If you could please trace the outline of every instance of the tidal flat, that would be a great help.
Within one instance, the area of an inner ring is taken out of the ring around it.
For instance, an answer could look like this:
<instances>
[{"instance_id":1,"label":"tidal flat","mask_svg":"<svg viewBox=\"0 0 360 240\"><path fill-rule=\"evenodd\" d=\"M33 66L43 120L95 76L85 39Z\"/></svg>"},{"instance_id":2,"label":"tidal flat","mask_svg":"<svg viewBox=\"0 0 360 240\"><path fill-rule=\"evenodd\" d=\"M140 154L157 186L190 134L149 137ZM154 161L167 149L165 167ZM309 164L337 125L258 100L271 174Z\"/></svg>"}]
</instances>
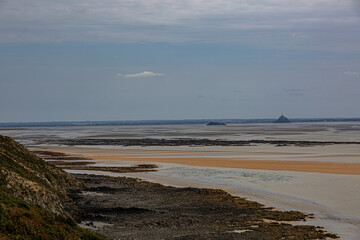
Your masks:
<instances>
[{"instance_id":1,"label":"tidal flat","mask_svg":"<svg viewBox=\"0 0 360 240\"><path fill-rule=\"evenodd\" d=\"M168 186L222 189L234 195L256 201L279 210L300 211L307 214L314 213L314 218L304 224L324 227L327 231L338 234L341 239L350 240L357 239L360 234L360 208L358 201L360 194L357 183L360 182L359 168L360 162L360 149L357 143L360 142L360 122L347 122L345 123L301 123L280 125L272 124L230 124L224 126L181 125L147 126L119 126L27 128L12 130L0 130L1 134L10 135L34 150L60 152L69 155L70 159L62 159L63 168L72 173L88 173L137 178L159 183ZM263 140L239 146L179 145L172 146L152 145L136 145L128 146L110 143L123 139L152 139L177 140L175 139L202 141L206 139L217 141L242 141ZM111 171L119 167L131 167L144 164L154 164L158 166L157 171L140 172L126 173ZM104 140L111 144L89 145L89 139L94 142ZM87 162L81 166L72 164L64 165L64 161L71 162L77 161ZM312 144L295 144L300 142L312 142ZM74 141L80 144L67 144ZM61 159L51 159L56 162Z\"/></svg>"}]
</instances>

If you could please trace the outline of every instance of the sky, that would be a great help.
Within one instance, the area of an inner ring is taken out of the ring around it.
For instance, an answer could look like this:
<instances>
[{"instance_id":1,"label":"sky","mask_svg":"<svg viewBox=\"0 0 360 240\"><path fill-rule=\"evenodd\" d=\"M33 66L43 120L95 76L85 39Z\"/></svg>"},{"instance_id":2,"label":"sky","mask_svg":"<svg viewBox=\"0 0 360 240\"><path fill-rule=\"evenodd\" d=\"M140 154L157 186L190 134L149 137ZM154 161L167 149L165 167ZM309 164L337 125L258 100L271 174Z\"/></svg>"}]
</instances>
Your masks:
<instances>
[{"instance_id":1,"label":"sky","mask_svg":"<svg viewBox=\"0 0 360 240\"><path fill-rule=\"evenodd\" d=\"M343 117L360 117L360 0L307 0L303 1L283 0L123 0L53 0L0 0L0 122L111 120L158 120L221 118L276 118L283 113L290 118Z\"/></svg>"}]
</instances>

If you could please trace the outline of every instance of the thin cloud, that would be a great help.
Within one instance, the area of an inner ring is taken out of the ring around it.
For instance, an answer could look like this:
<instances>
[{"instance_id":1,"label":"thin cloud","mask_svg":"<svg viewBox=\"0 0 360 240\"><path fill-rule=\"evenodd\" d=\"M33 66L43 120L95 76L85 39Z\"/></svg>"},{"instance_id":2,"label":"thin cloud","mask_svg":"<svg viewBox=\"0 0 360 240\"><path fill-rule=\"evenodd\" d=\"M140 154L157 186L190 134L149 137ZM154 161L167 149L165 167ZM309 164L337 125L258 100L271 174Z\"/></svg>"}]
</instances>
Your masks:
<instances>
[{"instance_id":1,"label":"thin cloud","mask_svg":"<svg viewBox=\"0 0 360 240\"><path fill-rule=\"evenodd\" d=\"M306 39L310 38L310 36L302 33L292 33L291 36L291 38L296 39Z\"/></svg>"},{"instance_id":2,"label":"thin cloud","mask_svg":"<svg viewBox=\"0 0 360 240\"><path fill-rule=\"evenodd\" d=\"M144 72L132 74L128 74L124 75L119 73L115 76L121 77L128 78L139 78L154 77L165 76L165 74L163 73L156 73L148 71L144 71Z\"/></svg>"},{"instance_id":3,"label":"thin cloud","mask_svg":"<svg viewBox=\"0 0 360 240\"><path fill-rule=\"evenodd\" d=\"M346 71L348 72L344 72L344 74L349 75L360 75L360 72L356 72Z\"/></svg>"}]
</instances>

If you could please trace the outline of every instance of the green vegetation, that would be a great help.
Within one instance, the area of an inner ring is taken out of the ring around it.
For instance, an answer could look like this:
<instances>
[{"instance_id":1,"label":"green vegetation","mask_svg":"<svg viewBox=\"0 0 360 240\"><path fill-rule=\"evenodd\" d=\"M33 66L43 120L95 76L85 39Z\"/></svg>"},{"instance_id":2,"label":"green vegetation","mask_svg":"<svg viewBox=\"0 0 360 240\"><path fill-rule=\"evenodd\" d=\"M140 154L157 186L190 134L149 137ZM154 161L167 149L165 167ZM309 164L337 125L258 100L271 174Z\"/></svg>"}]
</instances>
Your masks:
<instances>
[{"instance_id":1,"label":"green vegetation","mask_svg":"<svg viewBox=\"0 0 360 240\"><path fill-rule=\"evenodd\" d=\"M15 198L8 194L2 192L0 196L0 239L69 239L82 239L87 240L104 239L104 238L87 230L78 227L71 217L65 217L55 214L52 212L38 206L31 205L19 199Z\"/></svg>"},{"instance_id":2,"label":"green vegetation","mask_svg":"<svg viewBox=\"0 0 360 240\"><path fill-rule=\"evenodd\" d=\"M28 150L8 137L0 136L0 239L59 239L81 239L86 240L105 239L105 238L88 230L80 228L74 221L66 211L71 208L71 199L67 198L67 193L73 189L77 189L82 184L71 176L57 168L48 164L43 160L33 154Z\"/></svg>"},{"instance_id":3,"label":"green vegetation","mask_svg":"<svg viewBox=\"0 0 360 240\"><path fill-rule=\"evenodd\" d=\"M36 156L23 146L12 140L10 137L0 136L0 168L2 168L17 174L21 177L34 182L44 187L53 188L53 184L57 185L62 184L69 187L70 176L48 164L42 159Z\"/></svg>"}]
</instances>

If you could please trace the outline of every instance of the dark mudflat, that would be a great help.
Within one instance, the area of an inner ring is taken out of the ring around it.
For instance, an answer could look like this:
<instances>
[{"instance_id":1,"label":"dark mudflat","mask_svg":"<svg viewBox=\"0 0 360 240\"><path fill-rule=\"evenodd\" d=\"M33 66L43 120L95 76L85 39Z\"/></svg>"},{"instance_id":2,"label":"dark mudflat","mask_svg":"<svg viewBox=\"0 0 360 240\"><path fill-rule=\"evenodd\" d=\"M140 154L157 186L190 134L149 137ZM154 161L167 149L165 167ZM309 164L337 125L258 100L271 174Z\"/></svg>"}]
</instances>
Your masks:
<instances>
[{"instance_id":1,"label":"dark mudflat","mask_svg":"<svg viewBox=\"0 0 360 240\"><path fill-rule=\"evenodd\" d=\"M82 160L93 160L89 158L85 158L77 156L72 156L64 153L52 151L32 151L37 155L45 160L50 164L54 165L60 168L70 170L94 171L103 171L119 173L140 172L146 172L157 171L158 166L154 164L139 164L134 166L124 167L115 167L93 166L94 162L86 161Z\"/></svg>"},{"instance_id":2,"label":"dark mudflat","mask_svg":"<svg viewBox=\"0 0 360 240\"><path fill-rule=\"evenodd\" d=\"M181 188L170 187L131 178L84 175L74 175L85 183L87 189L73 194L73 199L79 210L76 215L78 221L88 225L94 230L99 232L112 239L214 239L224 240L229 239L265 239L269 240L288 239L298 240L311 239L324 239L328 237L336 238L336 235L326 233L322 229L312 226L297 226L283 223L279 221L304 221L308 216L302 213L295 211L282 212L269 209L258 203L232 196L224 191L215 189ZM241 232L234 232L234 230L244 230ZM100 227L99 223L107 223Z\"/></svg>"},{"instance_id":3,"label":"dark mudflat","mask_svg":"<svg viewBox=\"0 0 360 240\"><path fill-rule=\"evenodd\" d=\"M360 142L354 141L343 141L345 142L337 141L302 141L280 140L222 140L200 139L194 139L190 138L182 139L150 139L152 138L130 139L121 138L117 139L110 139L90 138L88 139L53 139L39 140L39 143L45 143L66 145L70 146L81 145L111 145L134 146L247 146L263 144L270 144L278 146L289 146L289 145L306 147L307 146L317 146L339 144L360 144Z\"/></svg>"}]
</instances>

